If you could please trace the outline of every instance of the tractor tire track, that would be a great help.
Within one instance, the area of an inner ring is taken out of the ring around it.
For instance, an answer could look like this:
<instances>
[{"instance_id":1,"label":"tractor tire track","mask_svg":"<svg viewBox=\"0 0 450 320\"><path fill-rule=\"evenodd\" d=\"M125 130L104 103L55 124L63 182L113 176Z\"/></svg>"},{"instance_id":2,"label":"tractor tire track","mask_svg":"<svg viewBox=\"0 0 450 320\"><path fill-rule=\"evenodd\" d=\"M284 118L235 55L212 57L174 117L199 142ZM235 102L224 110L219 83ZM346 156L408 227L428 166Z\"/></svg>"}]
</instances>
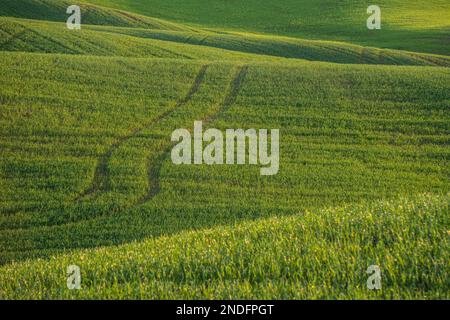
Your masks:
<instances>
[{"instance_id":1,"label":"tractor tire track","mask_svg":"<svg viewBox=\"0 0 450 320\"><path fill-rule=\"evenodd\" d=\"M75 201L79 201L85 198L101 192L105 192L109 190L108 164L112 155L122 144L143 132L144 130L166 118L190 101L192 97L198 90L204 79L208 66L209 65L203 65L198 73L192 86L186 96L182 99L178 101L174 107L166 111L148 123L124 136L111 145L107 151L99 160L94 172L94 177L90 186L78 195Z\"/></svg>"},{"instance_id":2,"label":"tractor tire track","mask_svg":"<svg viewBox=\"0 0 450 320\"><path fill-rule=\"evenodd\" d=\"M190 101L198 90L205 76L208 66L204 64L196 77L195 81L187 95L181 100L171 109L165 112L144 126L117 140L99 160L96 167L93 179L90 186L72 202L78 202L85 198L98 196L100 193L108 191L108 173L107 166L114 151L123 143L136 136L149 126L154 124L162 120ZM168 142L168 145L157 154L148 159L148 172L147 177L149 186L146 194L134 203L122 208L121 210L128 210L137 208L151 200L160 193L161 189L160 183L161 169L164 162L170 155L173 144ZM217 112L203 118L204 123L210 123L218 118L232 106L236 100L247 74L248 66L244 65L236 68L234 75L228 87L227 93L219 107ZM63 225L75 225L81 222L93 219L93 217L80 220L62 223L60 222L44 224L43 228L56 227ZM24 227L18 227L16 228L7 228L1 230L20 230ZM103 213L99 216L106 214L107 213Z\"/></svg>"},{"instance_id":3,"label":"tractor tire track","mask_svg":"<svg viewBox=\"0 0 450 320\"><path fill-rule=\"evenodd\" d=\"M155 157L149 159L148 170L148 183L150 187L146 195L141 198L132 208L136 208L151 200L153 198L161 191L160 180L162 166L164 162L168 157L174 144L169 144L162 153ZM249 66L245 65L238 68L229 86L228 92L223 101L219 109L219 111L214 114L203 119L203 123L209 123L215 120L229 109L235 102L247 74Z\"/></svg>"}]
</instances>

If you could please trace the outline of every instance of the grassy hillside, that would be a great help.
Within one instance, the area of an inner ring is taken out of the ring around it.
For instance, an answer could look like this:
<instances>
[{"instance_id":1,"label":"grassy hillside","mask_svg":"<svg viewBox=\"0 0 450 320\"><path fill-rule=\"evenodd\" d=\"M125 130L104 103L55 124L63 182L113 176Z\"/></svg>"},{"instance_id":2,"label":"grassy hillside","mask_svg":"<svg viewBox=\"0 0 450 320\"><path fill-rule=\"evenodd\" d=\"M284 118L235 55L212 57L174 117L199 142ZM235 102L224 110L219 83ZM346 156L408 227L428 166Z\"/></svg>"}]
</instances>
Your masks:
<instances>
[{"instance_id":1,"label":"grassy hillside","mask_svg":"<svg viewBox=\"0 0 450 320\"><path fill-rule=\"evenodd\" d=\"M148 16L141 15L94 5L91 3L79 3L82 14L82 24L86 24L128 27L136 27L156 29L187 31L193 29L178 24ZM0 16L60 22L65 22L69 16L66 12L67 8L75 3L67 0L3 0L0 9Z\"/></svg>"},{"instance_id":2,"label":"grassy hillside","mask_svg":"<svg viewBox=\"0 0 450 320\"><path fill-rule=\"evenodd\" d=\"M417 1L381 1L388 8L382 34L368 36L365 26L365 3L353 1L271 1L168 1L84 1L81 31L66 30L65 0L6 0L0 8L0 260L0 298L214 298L448 298L448 209L450 142L450 58L447 41L446 1L432 0L426 8ZM195 120L202 120L205 128L280 129L280 172L274 176L260 176L260 165L176 166L170 160L171 132L178 127L192 129ZM83 267L85 289L76 293L65 291L64 270L69 261ZM386 277L381 293L365 289L366 269L371 264L380 264ZM378 47L404 48L408 51Z\"/></svg>"},{"instance_id":3,"label":"grassy hillside","mask_svg":"<svg viewBox=\"0 0 450 320\"><path fill-rule=\"evenodd\" d=\"M113 56L182 59L243 60L259 60L258 56L251 55L236 51L220 50L215 48L205 47L199 50L198 46L169 41L154 39L148 39L125 35L121 32L117 32L114 28L101 28L97 30L88 28L79 32L67 31L66 24L6 18L0 18L0 32L4 37L0 45L0 49L4 51L21 52L54 53L77 55ZM434 64L435 60L437 64L450 65L446 57L432 56L416 59L416 63ZM428 58L430 62L426 62Z\"/></svg>"},{"instance_id":4,"label":"grassy hillside","mask_svg":"<svg viewBox=\"0 0 450 320\"><path fill-rule=\"evenodd\" d=\"M349 206L305 213L294 217L265 219L223 228L189 232L114 248L104 248L64 255L47 261L39 260L22 263L16 263L0 268L0 297L6 299L71 299L75 298L142 299L190 299L209 298L230 299L245 298L270 299L315 298L328 299L361 298L369 299L388 298L404 299L419 298L450 298L448 282L449 239L448 230L450 226L448 206L448 198L425 195L388 202ZM372 291L366 289L367 267L373 264L381 265L383 286L383 291ZM66 267L72 263L80 266L82 278L82 290L67 290L66 285Z\"/></svg>"},{"instance_id":5,"label":"grassy hillside","mask_svg":"<svg viewBox=\"0 0 450 320\"><path fill-rule=\"evenodd\" d=\"M0 49L6 51L20 51L46 53L55 53L118 56L221 60L270 60L267 56L357 64L416 65L443 66L450 67L450 57L444 56L393 50L384 50L335 42L302 40L270 36L258 36L247 34L222 34L206 31L178 31L154 29L86 26L80 31L69 31L63 23L6 18L0 17L0 34L4 37L0 43Z\"/></svg>"},{"instance_id":6,"label":"grassy hillside","mask_svg":"<svg viewBox=\"0 0 450 320\"><path fill-rule=\"evenodd\" d=\"M113 7L179 22L212 27L210 28L241 30L291 36L302 38L345 41L371 46L450 55L448 43L450 35L450 3L446 0L380 0L375 3L382 8L382 31L370 31L366 29L367 7L374 3L370 1L346 0L337 2L333 0L269 0L189 0L90 0L90 2Z\"/></svg>"}]
</instances>

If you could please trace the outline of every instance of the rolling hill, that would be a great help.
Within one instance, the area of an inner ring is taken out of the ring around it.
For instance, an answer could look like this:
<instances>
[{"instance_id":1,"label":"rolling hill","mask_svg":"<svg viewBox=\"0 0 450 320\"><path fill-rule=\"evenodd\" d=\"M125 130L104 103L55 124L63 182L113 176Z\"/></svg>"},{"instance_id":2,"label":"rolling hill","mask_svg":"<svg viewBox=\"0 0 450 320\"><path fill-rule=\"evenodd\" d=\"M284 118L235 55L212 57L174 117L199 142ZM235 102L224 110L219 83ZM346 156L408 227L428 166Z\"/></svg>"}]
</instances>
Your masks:
<instances>
[{"instance_id":1,"label":"rolling hill","mask_svg":"<svg viewBox=\"0 0 450 320\"><path fill-rule=\"evenodd\" d=\"M50 0L41 1L20 0L9 3L0 10L0 34L5 35L0 45L0 49L7 51L27 51L36 52L143 57L153 57L224 60L230 57L234 59L251 59L245 53L257 54L253 59L259 59L260 55L342 63L408 65L450 66L449 56L378 48L356 45L343 42L299 39L280 36L270 36L245 32L222 32L192 27L178 23L172 23L165 20L149 18L103 7L87 5L82 6L84 27L81 32L73 32L66 28L64 21L67 17L63 9L69 2ZM18 10L27 6L34 10ZM217 48L226 50L213 50ZM49 22L48 20L61 22ZM201 50L196 46L202 46Z\"/></svg>"},{"instance_id":2,"label":"rolling hill","mask_svg":"<svg viewBox=\"0 0 450 320\"><path fill-rule=\"evenodd\" d=\"M367 9L374 2L355 0L345 0L337 2L332 0L285 0L281 2L276 0L186 0L148 0L144 1L126 0L91 0L90 2L178 22L221 30L231 30L289 36L305 39L317 39L350 42L361 45L449 55L450 51L448 44L450 33L450 3L446 0L430 0L425 2L420 0L380 0L375 3L382 9L382 30L378 32L369 32L366 27Z\"/></svg>"},{"instance_id":3,"label":"rolling hill","mask_svg":"<svg viewBox=\"0 0 450 320\"><path fill-rule=\"evenodd\" d=\"M424 195L413 198L406 198L388 202L376 202L369 205L356 205L313 212L291 217L265 219L252 222L198 231L184 232L177 235L107 249L103 248L64 255L47 261L37 260L0 267L0 297L8 299L16 298L41 299L84 299L88 298L131 299L206 299L210 298L231 299L265 298L276 299L304 298L333 299L351 298L356 299L395 299L448 298L448 292L438 290L446 287L446 270L449 257L449 242L445 226L449 226L447 198ZM386 280L382 292L366 290L365 285L365 273L367 265L380 264L383 269L383 276ZM67 290L65 274L67 266L75 263L79 264L83 278L81 290ZM386 229L392 232L387 236Z\"/></svg>"}]
</instances>

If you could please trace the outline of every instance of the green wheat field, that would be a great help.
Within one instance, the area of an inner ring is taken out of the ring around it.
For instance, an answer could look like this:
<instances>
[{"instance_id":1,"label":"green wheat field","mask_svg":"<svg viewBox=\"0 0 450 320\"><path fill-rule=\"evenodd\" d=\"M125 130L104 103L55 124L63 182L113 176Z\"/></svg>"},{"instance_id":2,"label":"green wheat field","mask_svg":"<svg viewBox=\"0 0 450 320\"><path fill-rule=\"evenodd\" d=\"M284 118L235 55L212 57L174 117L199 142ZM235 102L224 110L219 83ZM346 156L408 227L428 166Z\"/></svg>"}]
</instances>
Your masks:
<instances>
[{"instance_id":1,"label":"green wheat field","mask_svg":"<svg viewBox=\"0 0 450 320\"><path fill-rule=\"evenodd\" d=\"M367 0L80 0L0 0L0 299L450 299L450 215L448 210L450 179L450 4L449 0L377 0L382 12L382 30L367 30ZM203 121L205 128L280 129L280 167L277 175L261 176L256 165L174 165L171 160L171 133L178 128L192 128L194 121ZM81 6L81 30L68 30L66 7L75 4ZM81 270L81 289L71 291L67 285L67 268L76 264ZM371 291L367 286L368 266L380 266L382 288Z\"/></svg>"}]
</instances>

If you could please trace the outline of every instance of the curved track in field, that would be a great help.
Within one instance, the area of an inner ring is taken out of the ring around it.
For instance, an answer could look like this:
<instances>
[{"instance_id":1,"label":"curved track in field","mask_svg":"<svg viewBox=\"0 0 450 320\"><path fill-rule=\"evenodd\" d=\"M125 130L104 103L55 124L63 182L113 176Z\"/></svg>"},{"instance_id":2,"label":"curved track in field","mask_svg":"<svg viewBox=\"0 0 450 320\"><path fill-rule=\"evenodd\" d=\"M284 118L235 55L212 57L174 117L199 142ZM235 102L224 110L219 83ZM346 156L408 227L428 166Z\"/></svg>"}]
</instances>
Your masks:
<instances>
[{"instance_id":1,"label":"curved track in field","mask_svg":"<svg viewBox=\"0 0 450 320\"><path fill-rule=\"evenodd\" d=\"M161 167L163 163L168 156L173 145L169 144L162 153L155 157L149 158L148 171L149 190L147 192L133 207L137 207L147 202L159 193L161 189L160 184ZM248 71L248 67L247 65L238 68L230 84L227 94L222 103L218 112L203 119L203 123L209 123L216 119L231 107L235 102Z\"/></svg>"},{"instance_id":2,"label":"curved track in field","mask_svg":"<svg viewBox=\"0 0 450 320\"><path fill-rule=\"evenodd\" d=\"M54 210L55 220L50 219L38 226L34 225L9 227L1 231L9 232L8 240L2 239L7 247L9 242L14 243L22 241L28 237L35 239L40 243L40 231L54 233L67 232L70 228L78 225L109 214L111 212L99 211L92 215L75 217L71 216L71 210L77 210L73 207L67 211ZM143 196L137 200L121 208L119 212L130 210L138 209L143 205L150 202L153 198L159 194L161 190L161 169L170 152L173 143L168 141L167 145L159 149L154 156L149 156L147 170L148 188ZM94 177L90 186L78 200L91 196L98 196L104 191L108 191L108 164L114 152L121 144L142 132L147 127L141 127L120 139L112 145L99 161L96 168ZM213 109L203 116L204 123L210 123L214 121L229 109L236 101L246 77L248 70L248 66L236 66L232 68L233 72L232 78L225 90L225 95L222 101L215 105ZM147 125L150 125L169 117L175 110L187 104L199 89L206 75L207 66L202 66L191 88L185 97L178 102L174 107L160 115ZM26 250L31 256L35 256L33 252L39 252L39 249L33 243L30 248L29 244L26 240L20 250L22 255ZM47 245L47 250L62 250L56 245ZM91 201L94 199L90 198L86 201ZM33 230L29 234L27 230ZM104 172L106 176L102 176ZM72 203L78 203L78 201Z\"/></svg>"}]
</instances>

